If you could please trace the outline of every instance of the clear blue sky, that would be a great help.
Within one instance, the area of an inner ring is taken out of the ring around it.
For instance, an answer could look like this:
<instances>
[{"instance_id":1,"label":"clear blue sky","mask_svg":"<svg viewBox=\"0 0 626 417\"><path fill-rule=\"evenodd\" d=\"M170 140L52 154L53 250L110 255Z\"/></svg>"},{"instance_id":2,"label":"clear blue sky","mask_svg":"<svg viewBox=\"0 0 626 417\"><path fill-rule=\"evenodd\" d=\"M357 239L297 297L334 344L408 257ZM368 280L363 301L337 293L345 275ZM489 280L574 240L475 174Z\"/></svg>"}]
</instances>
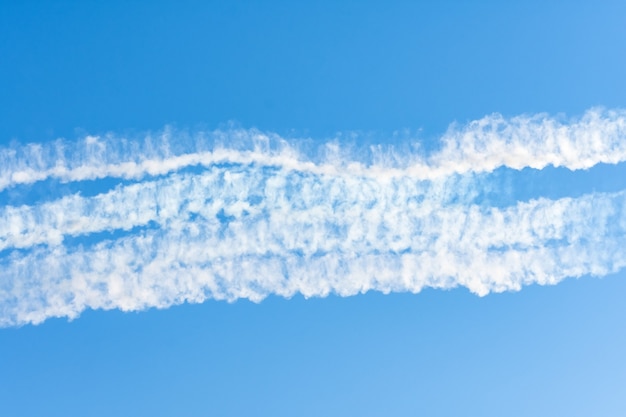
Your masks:
<instances>
[{"instance_id":1,"label":"clear blue sky","mask_svg":"<svg viewBox=\"0 0 626 417\"><path fill-rule=\"evenodd\" d=\"M577 117L596 105L615 110L626 106L626 3L621 1L427 2L219 2L18 2L0 1L0 143L2 147L110 132L120 135L159 130L168 124L183 130L214 129L234 122L237 126L322 141L353 130L380 142L393 141L393 132L408 130L429 144L455 121L463 124L495 112L508 116L545 112ZM613 416L626 414L626 328L626 272L599 277L569 278L554 286L529 285L518 291L477 297L465 288L449 290L426 289L419 294L370 292L350 297L270 297L259 303L213 301L138 312L87 310L74 320L52 318L39 325L0 328L0 416L267 415L350 415ZM521 174L504 170L497 173L510 187L494 197L496 206L512 199L577 197L594 191L617 192L625 189L626 167L623 163L574 172L552 168ZM17 198L8 191L0 192L2 207ZM65 192L60 184L46 198Z\"/></svg>"}]
</instances>

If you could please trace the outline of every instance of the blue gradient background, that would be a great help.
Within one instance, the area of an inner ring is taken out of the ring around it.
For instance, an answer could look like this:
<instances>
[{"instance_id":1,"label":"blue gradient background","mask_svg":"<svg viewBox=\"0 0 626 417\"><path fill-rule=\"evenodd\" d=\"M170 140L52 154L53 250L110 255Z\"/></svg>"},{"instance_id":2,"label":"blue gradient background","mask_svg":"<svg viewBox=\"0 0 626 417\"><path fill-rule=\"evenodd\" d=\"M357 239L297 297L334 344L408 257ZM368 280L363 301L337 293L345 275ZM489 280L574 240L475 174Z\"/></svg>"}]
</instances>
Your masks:
<instances>
[{"instance_id":1,"label":"blue gradient background","mask_svg":"<svg viewBox=\"0 0 626 417\"><path fill-rule=\"evenodd\" d=\"M393 131L421 138L427 146L454 121L462 123L496 111L508 116L524 113L581 114L591 106L626 107L626 3L620 1L592 2L392 2L318 2L306 5L287 2L0 2L0 144L79 138L83 133L140 132L172 124L182 129L213 128L232 122L289 136L334 137L337 132L360 131L375 141L393 141ZM417 295L370 293L350 298L302 299L269 298L260 304L212 302L137 313L89 311L73 322L55 318L37 326L0 329L0 416L65 415L98 416L163 415L353 415L612 416L626 414L626 329L626 276L623 272L603 278L568 279L554 287L529 286L516 293L494 294L480 298L463 289L448 291L427 290ZM574 173L554 169L526 176L524 185L511 180L516 192L558 197L583 192L624 189L625 167L621 165Z\"/></svg>"}]
</instances>

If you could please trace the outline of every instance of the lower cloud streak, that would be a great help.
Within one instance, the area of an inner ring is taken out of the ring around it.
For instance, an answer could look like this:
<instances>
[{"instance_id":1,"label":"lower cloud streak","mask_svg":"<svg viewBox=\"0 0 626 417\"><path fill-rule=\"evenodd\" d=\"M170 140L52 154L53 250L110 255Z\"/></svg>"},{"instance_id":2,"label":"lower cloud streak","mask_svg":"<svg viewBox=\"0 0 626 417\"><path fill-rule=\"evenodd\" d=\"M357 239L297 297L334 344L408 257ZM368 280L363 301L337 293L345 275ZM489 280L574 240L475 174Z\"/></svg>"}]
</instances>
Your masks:
<instances>
[{"instance_id":1,"label":"lower cloud streak","mask_svg":"<svg viewBox=\"0 0 626 417\"><path fill-rule=\"evenodd\" d=\"M314 297L332 294L347 296L372 290L386 292L418 292L424 288L452 288L462 286L479 295L518 289L527 284L554 284L565 278L589 274L599 276L618 271L626 265L626 192L588 194L581 197L553 200L541 198L500 208L478 204L474 198L474 182L460 178L437 182L420 182L401 178L379 180L355 176L302 175L278 169L247 166L238 168L216 168L199 174L175 175L156 182L146 182L116 189L111 194L32 207L13 208L12 216L35 217L37 221L18 230L32 242L6 235L4 255L0 259L0 326L39 323L51 317L76 317L86 309L119 309L127 311L166 307L185 302L201 302L207 299L232 300L243 298L258 301L269 295ZM116 229L128 230L124 236L77 245L64 238L70 235Z\"/></svg>"}]
</instances>

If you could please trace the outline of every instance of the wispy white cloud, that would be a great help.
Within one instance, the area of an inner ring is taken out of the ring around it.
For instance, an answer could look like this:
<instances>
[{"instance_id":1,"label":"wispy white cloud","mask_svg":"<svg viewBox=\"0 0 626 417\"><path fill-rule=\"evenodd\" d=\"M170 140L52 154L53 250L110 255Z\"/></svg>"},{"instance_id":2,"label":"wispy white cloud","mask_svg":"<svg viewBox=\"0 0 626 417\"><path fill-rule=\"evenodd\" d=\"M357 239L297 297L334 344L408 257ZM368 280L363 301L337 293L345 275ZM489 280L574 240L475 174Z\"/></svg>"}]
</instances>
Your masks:
<instances>
[{"instance_id":1,"label":"wispy white cloud","mask_svg":"<svg viewBox=\"0 0 626 417\"><path fill-rule=\"evenodd\" d=\"M155 137L149 135L141 142L128 140L111 135L85 137L81 142L73 143L60 140L51 144L33 144L22 147L0 150L0 190L20 184L29 184L51 178L67 182L113 177L128 179L139 179L150 176L167 174L189 166L209 166L220 163L261 164L317 174L375 176L410 176L416 179L435 179L456 173L479 172L490 172L502 166L518 169L529 167L540 169L548 165L561 166L571 169L585 169L599 163L617 163L626 161L626 110L591 109L578 119L560 120L544 114L507 118L494 114L462 126L453 125L441 138L442 149L430 155L414 152L409 154L373 147L369 150L369 157L364 160L350 159L356 155L342 154L337 144L326 144L312 155L275 134L268 134L253 130L236 130L199 133L194 137L183 135L173 138L170 129ZM184 137L185 145L172 146Z\"/></svg>"},{"instance_id":2,"label":"wispy white cloud","mask_svg":"<svg viewBox=\"0 0 626 417\"><path fill-rule=\"evenodd\" d=\"M161 169L177 157L166 157L156 164L164 176L125 185L95 196L68 195L32 205L0 206L0 326L39 323L50 317L75 317L88 308L134 310L214 299L246 298L257 301L271 294L289 297L299 293L307 296L350 295L371 290L417 292L426 287L451 288L462 286L479 295L521 288L531 283L553 284L567 277L609 274L626 266L626 192L592 193L575 198L539 198L494 208L479 200L479 184L471 172L492 170L503 164L515 168L564 165L572 169L586 168L598 162L619 162L626 145L621 112L591 112L571 123L560 124L544 116L502 119L495 115L445 134L440 150L429 156L408 156L356 162L356 158L329 144L324 158L305 160L286 143L273 148L261 137L250 150L235 148L208 152L222 155L195 172L177 172L185 163ZM97 138L88 140L103 153L79 158L74 167L86 167L74 180L90 178L100 159L107 166L115 158ZM36 173L56 164L49 153L38 162ZM414 161L421 159L423 170L437 175L416 174ZM121 162L119 175L104 170L102 175L125 177ZM100 232L124 232L106 237L93 235ZM126 159L141 160L143 149ZM82 235L81 244L71 240ZM492 178L492 188L501 186Z\"/></svg>"},{"instance_id":3,"label":"wispy white cloud","mask_svg":"<svg viewBox=\"0 0 626 417\"><path fill-rule=\"evenodd\" d=\"M602 275L619 270L626 265L626 193L589 195L577 199L535 200L504 209L456 205L448 207L423 207L391 192L385 192L372 204L349 200L343 207L332 208L332 196L301 208L303 200L291 201L279 194L254 213L245 213L237 201L224 204L226 213L231 217L227 225L212 217L199 216L190 221L182 215L160 228L85 247L42 246L26 253L14 253L2 262L0 274L0 322L4 325L40 322L51 316L75 317L86 308L134 310L155 307L162 308L185 301L199 302L208 298L229 300L247 298L257 301L271 293L288 297L300 292L306 296L351 295L370 290L419 292L423 287L446 288L464 286L481 296L493 291L517 290L531 283L552 284L565 278L587 274ZM347 192L347 185L335 192Z\"/></svg>"},{"instance_id":4,"label":"wispy white cloud","mask_svg":"<svg viewBox=\"0 0 626 417\"><path fill-rule=\"evenodd\" d=\"M163 227L170 227L171 223L192 221L195 216L217 220L221 212L224 217L245 215L246 220L279 212L306 217L313 222L332 225L334 218L343 218L347 207L358 209L366 205L374 215L382 215L382 211L395 205L397 210L432 211L434 207L442 207L452 201L470 203L475 196L473 177L451 177L435 181L416 181L408 177L379 179L371 177L317 175L254 165L232 165L228 167L213 166L199 173L173 174L167 177L118 187L108 192L89 197L76 194L32 206L25 205L0 207L0 250L15 248L21 249L40 244L53 246L62 244L65 238L106 231L126 230L155 223Z\"/></svg>"}]
</instances>

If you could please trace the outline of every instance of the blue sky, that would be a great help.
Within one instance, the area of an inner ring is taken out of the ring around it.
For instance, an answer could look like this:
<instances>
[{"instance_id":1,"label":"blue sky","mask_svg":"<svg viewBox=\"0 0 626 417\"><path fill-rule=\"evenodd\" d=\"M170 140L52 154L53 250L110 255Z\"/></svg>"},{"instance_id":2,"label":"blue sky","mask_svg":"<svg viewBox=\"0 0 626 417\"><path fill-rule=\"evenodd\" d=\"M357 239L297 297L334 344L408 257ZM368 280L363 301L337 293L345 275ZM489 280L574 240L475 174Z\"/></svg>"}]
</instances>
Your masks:
<instances>
[{"instance_id":1,"label":"blue sky","mask_svg":"<svg viewBox=\"0 0 626 417\"><path fill-rule=\"evenodd\" d=\"M0 347L0 415L383 415L619 415L626 412L624 306L626 251L626 89L625 3L621 2L442 2L318 2L309 5L286 2L100 2L0 3Z\"/></svg>"}]
</instances>

